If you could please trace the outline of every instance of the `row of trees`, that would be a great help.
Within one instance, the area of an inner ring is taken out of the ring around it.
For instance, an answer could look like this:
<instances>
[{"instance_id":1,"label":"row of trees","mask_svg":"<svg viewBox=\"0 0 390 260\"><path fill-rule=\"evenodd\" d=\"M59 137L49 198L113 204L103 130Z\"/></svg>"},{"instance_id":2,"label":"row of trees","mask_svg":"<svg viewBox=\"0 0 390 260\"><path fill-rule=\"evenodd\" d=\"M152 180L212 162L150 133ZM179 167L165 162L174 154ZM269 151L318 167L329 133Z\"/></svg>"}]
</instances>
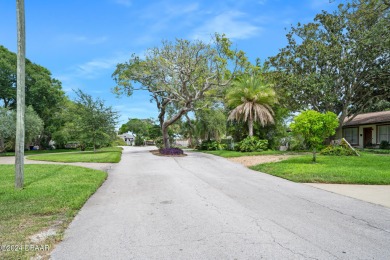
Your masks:
<instances>
[{"instance_id":1,"label":"row of trees","mask_svg":"<svg viewBox=\"0 0 390 260\"><path fill-rule=\"evenodd\" d=\"M254 129L259 128L257 121L264 127L268 122L277 126L267 127L270 132L276 133L283 128L283 122L290 112L312 109L323 113L330 111L337 115L339 120L338 135L341 136L341 128L346 117L364 111L370 111L389 108L390 94L390 35L389 4L382 0L352 0L331 13L324 11L316 16L313 22L293 27L287 35L288 44L275 56L268 59L264 65L251 65L243 52L232 49L231 42L223 35L217 34L210 45L199 41L191 42L182 39L175 42L164 42L160 48L156 47L148 50L143 58L133 55L129 62L118 64L113 76L117 84L115 91L119 94L131 95L134 90L143 89L149 91L159 110L159 123L163 135L165 147L169 147L168 127L181 121L187 123L187 129L194 129L194 120L198 130L203 128L203 133L197 132L204 138L218 138L223 132L227 119L231 120L234 129L243 128L242 121L246 121L249 127L247 132L243 131L234 134L254 135ZM194 112L195 120L188 117L190 111Z\"/></svg>"},{"instance_id":2,"label":"row of trees","mask_svg":"<svg viewBox=\"0 0 390 260\"><path fill-rule=\"evenodd\" d=\"M109 146L116 138L116 131L115 129L118 118L118 113L110 106L106 106L100 98L95 99L90 95L78 90L76 92L77 98L73 101L68 100L61 114L64 124L59 130L53 133L53 139L56 143L56 145L62 147L69 143L76 143L83 150L87 147L93 147L95 153L97 148L104 146Z\"/></svg>"},{"instance_id":3,"label":"row of trees","mask_svg":"<svg viewBox=\"0 0 390 260\"><path fill-rule=\"evenodd\" d=\"M221 98L215 98L213 102L208 101L207 105L195 110L193 114L186 114L170 126L168 133L171 141L174 136L189 139L191 146L199 145L200 140L219 140L228 136L232 136L237 142L247 136L251 136L256 135L269 140L272 147L279 144L279 139L285 135L286 129L283 120L288 114L286 109L283 114L277 106L275 92L260 72L250 76L243 74L234 79L229 86L225 88L221 94ZM161 130L151 119L130 119L126 124L122 125L119 132L122 133L130 131L147 139L155 139L161 135ZM254 124L257 122L261 124Z\"/></svg>"},{"instance_id":4,"label":"row of trees","mask_svg":"<svg viewBox=\"0 0 390 260\"><path fill-rule=\"evenodd\" d=\"M26 146L33 144L39 145L43 149L50 148L50 141L55 141L56 147L63 147L70 142L79 144L82 149L88 146L96 148L105 145L109 145L115 137L115 128L118 115L111 107L106 106L102 100L93 98L89 95L79 90L76 91L76 99L72 101L67 97L62 89L61 82L53 78L49 70L26 59L25 83L26 87L25 141ZM0 45L0 152L7 150L14 150L15 146L16 128L16 91L17 87L16 76L16 54L11 52L4 47Z\"/></svg>"},{"instance_id":5,"label":"row of trees","mask_svg":"<svg viewBox=\"0 0 390 260\"><path fill-rule=\"evenodd\" d=\"M61 82L53 78L49 70L26 59L25 74L25 86L26 94L25 103L27 107L31 106L32 108L43 122L43 129L40 136L40 140L36 141L43 147L48 147L48 145L53 133L62 125L61 118L58 116L64 106L67 99L61 85ZM9 110L15 110L16 108L17 73L16 64L16 54L1 46L0 47L0 106Z\"/></svg>"}]
</instances>

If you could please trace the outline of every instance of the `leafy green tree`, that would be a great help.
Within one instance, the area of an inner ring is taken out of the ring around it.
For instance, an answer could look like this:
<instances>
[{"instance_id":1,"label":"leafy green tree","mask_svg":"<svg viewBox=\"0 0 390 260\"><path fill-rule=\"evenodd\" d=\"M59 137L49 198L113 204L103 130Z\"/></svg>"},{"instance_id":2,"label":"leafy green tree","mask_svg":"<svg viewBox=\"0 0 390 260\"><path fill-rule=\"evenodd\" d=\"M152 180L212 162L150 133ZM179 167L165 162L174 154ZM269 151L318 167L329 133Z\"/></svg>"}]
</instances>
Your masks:
<instances>
[{"instance_id":1,"label":"leafy green tree","mask_svg":"<svg viewBox=\"0 0 390 260\"><path fill-rule=\"evenodd\" d=\"M197 137L203 140L220 140L222 136L226 135L226 125L227 117L225 113L223 108L217 108L211 108L200 110L195 112L196 119L195 123L196 125L196 129Z\"/></svg>"},{"instance_id":2,"label":"leafy green tree","mask_svg":"<svg viewBox=\"0 0 390 260\"><path fill-rule=\"evenodd\" d=\"M63 148L70 142L77 142L78 138L78 126L77 124L78 114L74 112L77 111L76 103L68 99L64 100L62 110L56 113L58 121L58 125L55 130L52 134L52 140L55 141L55 146L58 148Z\"/></svg>"},{"instance_id":3,"label":"leafy green tree","mask_svg":"<svg viewBox=\"0 0 390 260\"><path fill-rule=\"evenodd\" d=\"M126 63L118 64L113 76L117 84L114 91L120 94L132 95L133 91L141 89L149 91L152 98L156 103L159 113L158 117L163 137L165 149L170 147L168 129L172 125L189 112L200 108L196 104L207 97L211 98L221 91L219 90L228 85L229 81L234 74L236 69L247 66L247 61L243 52L231 50L231 42L223 36L216 35L214 44L206 44L200 41L196 41L192 42L187 40L177 39L175 43L164 41L162 46L148 49L143 59L135 55ZM228 65L233 69L233 73L228 72ZM140 87L134 87L132 83L139 83ZM173 113L167 113L170 108Z\"/></svg>"},{"instance_id":4,"label":"leafy green tree","mask_svg":"<svg viewBox=\"0 0 390 260\"><path fill-rule=\"evenodd\" d=\"M15 147L16 129L16 114L15 110L11 110L7 108L0 108L0 153L5 151L6 147L6 143L8 143L7 147ZM27 146L32 142L37 139L40 134L42 133L44 125L43 121L33 109L31 106L26 108L25 119L25 142Z\"/></svg>"},{"instance_id":5,"label":"leafy green tree","mask_svg":"<svg viewBox=\"0 0 390 260\"><path fill-rule=\"evenodd\" d=\"M274 116L274 124L269 124L263 127L258 124L254 126L254 135L260 138L260 139L264 139L268 140L269 148L274 149L279 149L279 146L285 144L285 141L282 140L286 138L287 134L288 135L287 131L288 129L286 121L291 117L291 113L288 109L277 104L272 107L274 112L273 118Z\"/></svg>"},{"instance_id":6,"label":"leafy green tree","mask_svg":"<svg viewBox=\"0 0 390 260\"><path fill-rule=\"evenodd\" d=\"M255 75L253 76L245 74L232 82L232 88L226 93L226 99L228 107L233 108L229 115L228 120L232 120L248 122L249 136L253 136L253 123L259 121L262 126L269 124L274 124L274 119L273 117L274 113L272 107L276 102L276 96L271 84L267 83L261 75Z\"/></svg>"},{"instance_id":7,"label":"leafy green tree","mask_svg":"<svg viewBox=\"0 0 390 260\"><path fill-rule=\"evenodd\" d=\"M2 106L6 108L15 103L16 101L16 54L11 52L4 47L0 45L0 99Z\"/></svg>"},{"instance_id":8,"label":"leafy green tree","mask_svg":"<svg viewBox=\"0 0 390 260\"><path fill-rule=\"evenodd\" d=\"M56 132L64 123L60 115L67 99L62 89L61 82L53 78L49 70L37 64L32 63L30 60L26 59L25 72L25 91L26 93L25 102L27 106L32 106L44 122L45 127L40 140L42 146L47 146L51 138L52 133ZM16 79L16 54L10 51L4 47L0 45L0 105L7 108L16 109L16 88L17 84Z\"/></svg>"},{"instance_id":9,"label":"leafy green tree","mask_svg":"<svg viewBox=\"0 0 390 260\"><path fill-rule=\"evenodd\" d=\"M308 147L313 150L313 162L316 162L316 151L320 145L324 142L325 139L335 134L335 129L339 126L337 115L332 112L327 112L323 114L319 112L312 110L307 110L296 116L290 126L293 133L301 135L304 139Z\"/></svg>"},{"instance_id":10,"label":"leafy green tree","mask_svg":"<svg viewBox=\"0 0 390 260\"><path fill-rule=\"evenodd\" d=\"M158 125L156 125L154 121L151 119L146 119L130 118L128 122L122 125L119 130L119 133L125 133L129 131L137 135L139 135L147 139L154 139L161 135L161 131Z\"/></svg>"},{"instance_id":11,"label":"leafy green tree","mask_svg":"<svg viewBox=\"0 0 390 260\"><path fill-rule=\"evenodd\" d=\"M118 117L117 112L110 107L105 106L104 101L98 99L94 99L89 95L80 90L76 91L77 97L75 101L75 109L72 114L74 115L74 124L76 131L75 135L82 146L92 145L95 153L98 146L109 145L116 138L115 127Z\"/></svg>"},{"instance_id":12,"label":"leafy green tree","mask_svg":"<svg viewBox=\"0 0 390 260\"><path fill-rule=\"evenodd\" d=\"M330 13L324 11L316 16L313 22L303 25L299 24L287 34L288 45L280 51L278 55L270 58L269 63L277 70L272 74L276 79L276 90L282 99L279 103L288 104L291 110L312 109L322 112L331 111L339 116L339 122L338 135L341 135L341 128L345 118L349 115L359 113L375 100L388 98L390 91L390 28L389 7L383 0L358 0L339 6L337 11Z\"/></svg>"},{"instance_id":13,"label":"leafy green tree","mask_svg":"<svg viewBox=\"0 0 390 260\"><path fill-rule=\"evenodd\" d=\"M5 151L5 142L11 137L15 135L16 129L16 120L15 111L12 111L7 108L0 108L0 153Z\"/></svg>"}]
</instances>

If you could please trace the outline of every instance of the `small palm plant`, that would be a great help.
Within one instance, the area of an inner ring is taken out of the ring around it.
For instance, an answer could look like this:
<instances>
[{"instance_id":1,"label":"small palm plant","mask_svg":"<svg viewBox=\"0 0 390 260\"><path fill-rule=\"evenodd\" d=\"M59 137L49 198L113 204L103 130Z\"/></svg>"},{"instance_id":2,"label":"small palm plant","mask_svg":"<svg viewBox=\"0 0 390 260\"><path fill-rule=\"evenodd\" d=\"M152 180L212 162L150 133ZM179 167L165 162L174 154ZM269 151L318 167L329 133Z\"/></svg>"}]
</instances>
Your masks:
<instances>
[{"instance_id":1,"label":"small palm plant","mask_svg":"<svg viewBox=\"0 0 390 260\"><path fill-rule=\"evenodd\" d=\"M274 113L271 106L277 102L275 92L273 89L271 84L265 82L261 76L257 76L243 75L243 76L234 81L231 88L227 93L226 98L228 106L234 109L229 114L228 120L234 120L248 122L249 136L253 136L253 126L254 122L259 121L262 126L269 124L274 124Z\"/></svg>"}]
</instances>

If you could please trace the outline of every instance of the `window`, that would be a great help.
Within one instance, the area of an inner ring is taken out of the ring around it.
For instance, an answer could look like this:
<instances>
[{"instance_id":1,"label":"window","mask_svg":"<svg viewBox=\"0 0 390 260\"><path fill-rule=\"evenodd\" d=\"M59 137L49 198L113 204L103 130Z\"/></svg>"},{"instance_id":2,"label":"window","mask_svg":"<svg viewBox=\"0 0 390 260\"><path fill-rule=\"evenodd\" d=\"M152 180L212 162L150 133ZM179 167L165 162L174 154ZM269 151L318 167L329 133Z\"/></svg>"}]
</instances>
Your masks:
<instances>
[{"instance_id":1,"label":"window","mask_svg":"<svg viewBox=\"0 0 390 260\"><path fill-rule=\"evenodd\" d=\"M345 128L344 131L344 138L351 144L358 144L358 128Z\"/></svg>"},{"instance_id":2,"label":"window","mask_svg":"<svg viewBox=\"0 0 390 260\"><path fill-rule=\"evenodd\" d=\"M381 141L389 141L390 143L390 125L381 125L383 126L378 126L378 142L381 143Z\"/></svg>"}]
</instances>

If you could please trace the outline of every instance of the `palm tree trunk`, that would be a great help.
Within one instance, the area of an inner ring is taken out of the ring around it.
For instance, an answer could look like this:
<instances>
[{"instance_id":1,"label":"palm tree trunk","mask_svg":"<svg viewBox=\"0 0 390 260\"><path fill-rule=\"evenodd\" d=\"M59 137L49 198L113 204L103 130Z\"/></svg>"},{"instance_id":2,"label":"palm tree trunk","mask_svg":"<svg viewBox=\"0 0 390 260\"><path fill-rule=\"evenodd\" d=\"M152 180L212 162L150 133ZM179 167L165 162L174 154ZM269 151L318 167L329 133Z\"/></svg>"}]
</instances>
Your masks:
<instances>
[{"instance_id":1,"label":"palm tree trunk","mask_svg":"<svg viewBox=\"0 0 390 260\"><path fill-rule=\"evenodd\" d=\"M19 189L23 188L24 182L24 159L25 137L25 124L24 120L25 114L25 21L24 0L16 0L17 18L17 85L17 116L16 133L15 156L15 188Z\"/></svg>"},{"instance_id":2,"label":"palm tree trunk","mask_svg":"<svg viewBox=\"0 0 390 260\"><path fill-rule=\"evenodd\" d=\"M249 136L253 136L253 119L248 119L248 124L249 132Z\"/></svg>"}]
</instances>

